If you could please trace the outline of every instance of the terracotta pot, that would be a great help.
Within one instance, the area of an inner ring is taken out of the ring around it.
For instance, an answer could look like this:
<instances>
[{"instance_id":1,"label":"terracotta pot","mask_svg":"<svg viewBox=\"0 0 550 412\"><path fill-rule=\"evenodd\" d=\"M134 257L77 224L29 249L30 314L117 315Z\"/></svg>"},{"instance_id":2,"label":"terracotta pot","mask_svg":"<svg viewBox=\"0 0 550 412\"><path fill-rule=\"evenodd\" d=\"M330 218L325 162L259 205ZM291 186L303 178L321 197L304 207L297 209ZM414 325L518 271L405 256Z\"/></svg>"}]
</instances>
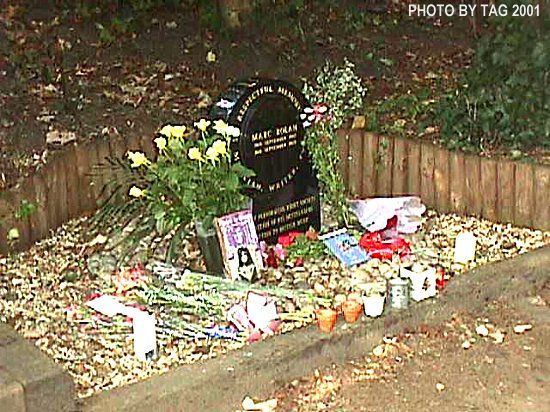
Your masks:
<instances>
[{"instance_id":1,"label":"terracotta pot","mask_svg":"<svg viewBox=\"0 0 550 412\"><path fill-rule=\"evenodd\" d=\"M332 309L321 308L316 311L317 322L320 330L323 332L330 332L334 329L336 322L338 314L336 310Z\"/></svg>"},{"instance_id":2,"label":"terracotta pot","mask_svg":"<svg viewBox=\"0 0 550 412\"><path fill-rule=\"evenodd\" d=\"M356 322L359 317L362 311L362 304L355 300L348 300L342 304L342 308L344 316L346 322L351 323Z\"/></svg>"}]
</instances>

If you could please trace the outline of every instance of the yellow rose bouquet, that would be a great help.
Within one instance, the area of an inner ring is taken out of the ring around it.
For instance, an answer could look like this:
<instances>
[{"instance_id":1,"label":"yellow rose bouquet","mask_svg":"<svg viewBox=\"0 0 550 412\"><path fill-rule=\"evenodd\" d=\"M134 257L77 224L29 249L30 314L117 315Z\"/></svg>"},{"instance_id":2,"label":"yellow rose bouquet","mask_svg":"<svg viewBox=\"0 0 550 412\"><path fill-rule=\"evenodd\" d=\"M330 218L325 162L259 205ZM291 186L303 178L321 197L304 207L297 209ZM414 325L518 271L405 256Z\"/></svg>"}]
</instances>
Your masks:
<instances>
[{"instance_id":1,"label":"yellow rose bouquet","mask_svg":"<svg viewBox=\"0 0 550 412\"><path fill-rule=\"evenodd\" d=\"M248 200L244 192L245 188L244 179L253 175L251 170L236 162L232 162L230 143L231 139L240 135L239 129L220 120L212 121L202 119L194 124L194 129L188 129L184 126L167 125L161 128L153 140L158 152L155 160L149 158L142 152L128 151L124 169L128 172L118 186L118 191L124 193L125 201L109 202L100 212L104 221L116 221L125 226L132 222L132 230L127 239L138 242L144 237L153 233L160 235L170 234L173 238L169 248L169 254L174 253L179 239L185 234L190 223L197 222L207 229L212 228L214 218L245 208ZM112 199L120 198L113 195Z\"/></svg>"}]
</instances>

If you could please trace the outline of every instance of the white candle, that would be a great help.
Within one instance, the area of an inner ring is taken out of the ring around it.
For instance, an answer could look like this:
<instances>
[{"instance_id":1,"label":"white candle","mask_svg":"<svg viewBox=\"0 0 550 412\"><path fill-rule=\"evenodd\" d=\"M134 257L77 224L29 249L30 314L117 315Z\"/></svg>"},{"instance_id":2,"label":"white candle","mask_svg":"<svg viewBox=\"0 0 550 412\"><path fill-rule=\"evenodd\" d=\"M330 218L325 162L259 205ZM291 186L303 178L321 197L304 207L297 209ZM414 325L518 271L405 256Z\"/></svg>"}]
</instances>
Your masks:
<instances>
[{"instance_id":1,"label":"white candle","mask_svg":"<svg viewBox=\"0 0 550 412\"><path fill-rule=\"evenodd\" d=\"M137 358L143 361L155 360L157 353L156 332L155 327L156 322L154 314L153 316L145 312L139 311L141 312L133 314L133 333L135 354Z\"/></svg>"},{"instance_id":2,"label":"white candle","mask_svg":"<svg viewBox=\"0 0 550 412\"><path fill-rule=\"evenodd\" d=\"M476 245L476 239L474 235L470 232L462 232L457 236L455 241L454 260L456 262L465 264L474 259L475 255Z\"/></svg>"}]
</instances>

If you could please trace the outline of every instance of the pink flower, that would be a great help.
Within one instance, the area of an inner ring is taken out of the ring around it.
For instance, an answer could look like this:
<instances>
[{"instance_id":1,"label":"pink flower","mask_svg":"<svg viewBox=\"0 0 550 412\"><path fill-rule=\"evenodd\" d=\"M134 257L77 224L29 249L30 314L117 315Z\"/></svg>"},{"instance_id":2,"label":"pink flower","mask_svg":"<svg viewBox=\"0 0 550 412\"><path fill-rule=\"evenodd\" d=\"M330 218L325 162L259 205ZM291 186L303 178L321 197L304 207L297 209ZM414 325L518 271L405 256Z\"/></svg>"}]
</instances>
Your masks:
<instances>
[{"instance_id":1,"label":"pink flower","mask_svg":"<svg viewBox=\"0 0 550 412\"><path fill-rule=\"evenodd\" d=\"M286 260L286 251L282 244L277 244L274 248L274 252L277 259L282 260Z\"/></svg>"}]
</instances>

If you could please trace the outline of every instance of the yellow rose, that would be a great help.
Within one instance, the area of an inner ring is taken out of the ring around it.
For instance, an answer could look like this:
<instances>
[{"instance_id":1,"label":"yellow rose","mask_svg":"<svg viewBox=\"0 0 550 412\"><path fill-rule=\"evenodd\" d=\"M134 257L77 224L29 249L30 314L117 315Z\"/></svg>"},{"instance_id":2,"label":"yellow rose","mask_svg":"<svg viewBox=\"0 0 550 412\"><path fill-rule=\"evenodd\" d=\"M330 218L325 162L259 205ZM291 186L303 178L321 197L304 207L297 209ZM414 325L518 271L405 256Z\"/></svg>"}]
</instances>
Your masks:
<instances>
[{"instance_id":1,"label":"yellow rose","mask_svg":"<svg viewBox=\"0 0 550 412\"><path fill-rule=\"evenodd\" d=\"M195 122L194 125L196 128L203 132L206 132L206 129L210 126L211 122L202 118L199 122Z\"/></svg>"},{"instance_id":2,"label":"yellow rose","mask_svg":"<svg viewBox=\"0 0 550 412\"><path fill-rule=\"evenodd\" d=\"M202 160L202 155L199 149L195 147L191 148L190 148L188 152L188 157L192 160Z\"/></svg>"},{"instance_id":3,"label":"yellow rose","mask_svg":"<svg viewBox=\"0 0 550 412\"><path fill-rule=\"evenodd\" d=\"M226 131L227 135L232 137L236 137L240 136L240 129L234 126L228 126Z\"/></svg>"},{"instance_id":4,"label":"yellow rose","mask_svg":"<svg viewBox=\"0 0 550 412\"><path fill-rule=\"evenodd\" d=\"M144 197L145 195L145 190L143 190L135 186L131 186L133 187L129 190L129 195L136 198Z\"/></svg>"},{"instance_id":5,"label":"yellow rose","mask_svg":"<svg viewBox=\"0 0 550 412\"><path fill-rule=\"evenodd\" d=\"M228 128L229 126L225 121L221 120L216 120L213 127L216 132L223 135L227 134Z\"/></svg>"},{"instance_id":6,"label":"yellow rose","mask_svg":"<svg viewBox=\"0 0 550 412\"><path fill-rule=\"evenodd\" d=\"M12 228L8 231L7 235L7 239L10 241L13 241L19 239L20 235L19 230L16 228Z\"/></svg>"},{"instance_id":7,"label":"yellow rose","mask_svg":"<svg viewBox=\"0 0 550 412\"><path fill-rule=\"evenodd\" d=\"M159 137L155 139L154 140L154 141L159 151L163 151L167 146L167 142L165 138L163 137Z\"/></svg>"},{"instance_id":8,"label":"yellow rose","mask_svg":"<svg viewBox=\"0 0 550 412\"><path fill-rule=\"evenodd\" d=\"M151 163L147 158L144 153L140 152L133 152L129 151L127 155L132 163L130 167L136 168L144 165L148 165Z\"/></svg>"},{"instance_id":9,"label":"yellow rose","mask_svg":"<svg viewBox=\"0 0 550 412\"><path fill-rule=\"evenodd\" d=\"M171 132L171 136L175 138L183 138L185 134L186 128L187 127L182 125L180 126L172 126Z\"/></svg>"},{"instance_id":10,"label":"yellow rose","mask_svg":"<svg viewBox=\"0 0 550 412\"><path fill-rule=\"evenodd\" d=\"M218 139L212 145L213 150L218 154L223 156L227 154L227 149L226 142L222 140Z\"/></svg>"},{"instance_id":11,"label":"yellow rose","mask_svg":"<svg viewBox=\"0 0 550 412\"><path fill-rule=\"evenodd\" d=\"M162 135L168 138L172 137L172 126L170 125L166 125L158 132Z\"/></svg>"},{"instance_id":12,"label":"yellow rose","mask_svg":"<svg viewBox=\"0 0 550 412\"><path fill-rule=\"evenodd\" d=\"M219 155L218 153L213 146L212 146L208 148L206 152L206 157L208 160L215 161L217 160Z\"/></svg>"}]
</instances>

